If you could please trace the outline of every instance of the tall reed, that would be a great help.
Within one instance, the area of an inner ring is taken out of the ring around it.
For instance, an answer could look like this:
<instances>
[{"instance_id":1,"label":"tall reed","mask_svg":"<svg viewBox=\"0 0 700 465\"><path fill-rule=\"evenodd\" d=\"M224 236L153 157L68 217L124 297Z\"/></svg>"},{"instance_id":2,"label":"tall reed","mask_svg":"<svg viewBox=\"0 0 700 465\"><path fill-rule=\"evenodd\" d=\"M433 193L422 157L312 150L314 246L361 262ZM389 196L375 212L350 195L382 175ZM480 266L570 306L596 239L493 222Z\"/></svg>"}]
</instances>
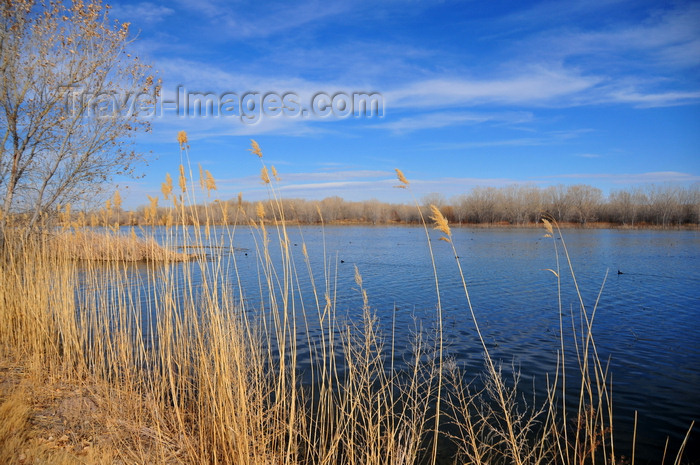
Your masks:
<instances>
[{"instance_id":1,"label":"tall reed","mask_svg":"<svg viewBox=\"0 0 700 465\"><path fill-rule=\"evenodd\" d=\"M562 273L570 273L580 302L569 323L560 317L560 347L558 371L547 375L548 387L542 397L525 404L516 379L504 379L500 363L489 353L447 220L437 207L431 207L430 217L457 263L465 298L484 357L484 371L477 381L450 358L443 340L438 270L432 258L437 304L436 329L416 331L409 362L396 364L394 320L384 324L373 309L360 269L355 268L355 284L362 303L358 320L349 321L338 314L337 264L323 246L323 270L314 269L305 241L300 255L293 253L288 219L278 188L277 169L267 165L260 146L253 140L250 151L261 160L261 179L270 194L250 218L241 207L231 212L223 201L197 206L197 195L209 197L217 188L212 174L200 168L198 190L191 167L187 134L178 134L181 157L177 187L168 173L162 188L163 198L152 198L146 215L166 252L152 254L140 265L123 260L132 253L107 254L102 261L88 260L67 241L36 237L28 244L12 243L12 233L0 270L0 356L30 368L36 383L52 379L72 380L104 395L101 405L113 434L113 454L125 462L211 464L377 464L494 463L541 464L621 463L615 451L610 373L598 354L592 332L598 304L584 305L566 244L555 222L544 219L545 233L552 238L555 265L549 270L557 282L560 316ZM236 242L240 234L252 234L259 286L245 289ZM101 216L118 249L123 238L137 234L108 225L110 203ZM85 245L94 237L86 222L69 226ZM444 250L433 245L427 218L422 216L431 256ZM214 227L212 217L236 216L232 226ZM165 225L155 224L159 200L167 209ZM565 369L568 358L575 357L579 371L571 373ZM177 249L186 250L191 259L183 263ZM397 169L400 185L408 187L408 179Z\"/></svg>"}]
</instances>

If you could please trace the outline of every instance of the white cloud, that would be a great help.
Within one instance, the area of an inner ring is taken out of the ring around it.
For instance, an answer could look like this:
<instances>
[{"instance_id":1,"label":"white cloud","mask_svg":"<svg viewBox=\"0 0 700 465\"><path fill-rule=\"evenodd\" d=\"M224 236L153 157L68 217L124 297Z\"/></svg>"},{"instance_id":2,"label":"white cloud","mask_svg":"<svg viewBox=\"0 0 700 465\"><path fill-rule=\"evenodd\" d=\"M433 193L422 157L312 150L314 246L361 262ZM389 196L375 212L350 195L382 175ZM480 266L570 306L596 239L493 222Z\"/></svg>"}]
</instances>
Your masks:
<instances>
[{"instance_id":1,"label":"white cloud","mask_svg":"<svg viewBox=\"0 0 700 465\"><path fill-rule=\"evenodd\" d=\"M576 57L588 57L593 60L587 64L595 66L595 60L601 70L609 66L618 67L621 63L627 66L636 62L641 67L647 68L651 65L695 66L700 64L700 50L698 46L700 31L697 26L700 22L700 5L696 2L670 4L654 6L641 12L633 2L626 6L615 5L626 1L613 0L609 1L539 2L534 7L503 17L503 28L524 32L524 37L511 41L513 55L520 55L526 61L564 62ZM590 21L606 14L608 6L630 9L623 17L613 10L608 20ZM594 24L584 29L580 25L589 22ZM639 52L645 55L644 60L639 60Z\"/></svg>"},{"instance_id":2,"label":"white cloud","mask_svg":"<svg viewBox=\"0 0 700 465\"><path fill-rule=\"evenodd\" d=\"M562 144L569 140L577 138L592 131L583 127L582 129L566 131L551 131L542 133L537 137L526 137L510 139L488 140L482 141L433 143L423 148L433 150L454 150L489 147L524 147L557 145Z\"/></svg>"},{"instance_id":3,"label":"white cloud","mask_svg":"<svg viewBox=\"0 0 700 465\"><path fill-rule=\"evenodd\" d=\"M600 77L603 81L581 93L570 103L589 105L613 103L630 104L639 107L652 107L693 104L700 100L696 70L700 62L700 5L696 2L661 6L643 11L630 11L629 17L622 17L583 29L575 17L560 21L551 21L546 28L511 42L508 52L511 58L511 66L521 63L549 63L563 67L570 73ZM571 9L571 14L586 14L589 21L595 14L604 14L606 6L591 1L588 9L578 1L574 6L560 5L565 10ZM534 19L535 12L551 20L560 13L554 11L549 14L538 9L522 14L518 19L521 24ZM553 6L547 2L537 7ZM559 4L554 10L560 10Z\"/></svg>"},{"instance_id":4,"label":"white cloud","mask_svg":"<svg viewBox=\"0 0 700 465\"><path fill-rule=\"evenodd\" d=\"M175 12L172 8L150 2L142 2L131 4L116 4L111 6L110 16L123 22L132 22L136 21L142 23L154 24L162 21Z\"/></svg>"},{"instance_id":5,"label":"white cloud","mask_svg":"<svg viewBox=\"0 0 700 465\"><path fill-rule=\"evenodd\" d=\"M631 173L611 174L613 173L582 173L564 174L549 176L546 178L577 179L604 180L617 184L661 183L672 182L678 182L680 183L700 181L700 176L688 173L672 171L659 171L657 172Z\"/></svg>"},{"instance_id":6,"label":"white cloud","mask_svg":"<svg viewBox=\"0 0 700 465\"><path fill-rule=\"evenodd\" d=\"M553 104L562 99L570 99L578 93L591 89L604 80L599 77L582 75L559 68L550 68L536 67L535 69L506 76L477 80L453 78L434 78L416 82L385 93L388 108L421 108L430 107L434 109L469 105L494 104L509 104L520 105L524 104L539 105Z\"/></svg>"},{"instance_id":7,"label":"white cloud","mask_svg":"<svg viewBox=\"0 0 700 465\"><path fill-rule=\"evenodd\" d=\"M386 187L390 187L390 181L386 180L373 180L371 181L342 181L326 182L301 184L285 185L280 186L280 191L313 190L323 190L331 192L333 189L344 188L365 188L369 186L373 186L377 187L381 186Z\"/></svg>"},{"instance_id":8,"label":"white cloud","mask_svg":"<svg viewBox=\"0 0 700 465\"><path fill-rule=\"evenodd\" d=\"M700 91L673 91L654 93L655 92L643 93L641 91L628 89L628 90L613 91L610 95L611 99L623 103L630 103L641 108L654 107L671 106L695 103L700 99Z\"/></svg>"},{"instance_id":9,"label":"white cloud","mask_svg":"<svg viewBox=\"0 0 700 465\"><path fill-rule=\"evenodd\" d=\"M409 116L390 122L373 126L378 129L389 130L398 133L402 133L416 130L433 129L456 126L479 124L488 122L493 123L519 124L533 121L533 114L529 112L475 113L477 112L434 112L419 114L415 116Z\"/></svg>"},{"instance_id":10,"label":"white cloud","mask_svg":"<svg viewBox=\"0 0 700 465\"><path fill-rule=\"evenodd\" d=\"M324 2L315 0L294 2L269 2L251 7L246 7L236 2L213 0L179 0L179 4L194 14L204 15L211 22L216 25L222 37L243 39L256 38L264 38L302 27L311 23L347 12L352 7L352 2Z\"/></svg>"},{"instance_id":11,"label":"white cloud","mask_svg":"<svg viewBox=\"0 0 700 465\"><path fill-rule=\"evenodd\" d=\"M341 171L329 171L306 173L288 173L283 175L283 181L299 182L320 181L343 180L358 178L383 178L395 176L395 173L390 171L374 170L343 170Z\"/></svg>"}]
</instances>

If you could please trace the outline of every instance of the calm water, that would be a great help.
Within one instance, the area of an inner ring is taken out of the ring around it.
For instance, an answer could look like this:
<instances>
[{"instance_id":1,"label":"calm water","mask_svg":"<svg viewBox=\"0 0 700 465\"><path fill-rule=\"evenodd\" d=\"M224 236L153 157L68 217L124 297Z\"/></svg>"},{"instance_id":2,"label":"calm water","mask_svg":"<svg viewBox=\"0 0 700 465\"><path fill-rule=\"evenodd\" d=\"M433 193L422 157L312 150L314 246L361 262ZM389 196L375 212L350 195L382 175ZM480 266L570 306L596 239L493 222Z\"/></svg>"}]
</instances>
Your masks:
<instances>
[{"instance_id":1,"label":"calm water","mask_svg":"<svg viewBox=\"0 0 700 465\"><path fill-rule=\"evenodd\" d=\"M700 418L700 233L691 231L564 230L564 235L586 306L591 310L604 283L593 328L600 359L610 360L615 410L616 439L623 440L631 434L635 409L639 414L637 458L660 460L666 436L671 436L671 451L675 451L691 422ZM509 367L512 363L522 371L521 387L542 386L545 374L555 372L559 339L559 316L556 279L546 268L557 268L553 242L543 237L543 230L453 229L454 238L475 311L491 353ZM429 328L435 323L437 299L428 246L422 227L356 227L314 227L290 228L290 236L302 290L309 299L307 274L301 244L306 241L317 286L324 291L323 269L325 265L336 284L338 313L352 318L359 313L361 298L354 282L354 264L361 272L371 305L389 331L395 311L396 325L396 352L400 358L409 356L411 335L417 324ZM438 231L432 231L433 245L438 270L448 351L459 364L475 375L482 370L483 361L450 245L437 240ZM241 227L234 235L235 257L247 303L254 307L259 300L258 255L251 231ZM578 301L564 260L561 256L565 327L571 328L570 309L578 316ZM700 460L700 434L693 434L687 457ZM212 244L229 244L228 235L220 230L210 239ZM212 247L212 259L224 253L221 263L229 263L231 253ZM575 366L573 348L568 348L567 365ZM273 256L278 248L272 239ZM630 454L622 448L618 453Z\"/></svg>"}]
</instances>

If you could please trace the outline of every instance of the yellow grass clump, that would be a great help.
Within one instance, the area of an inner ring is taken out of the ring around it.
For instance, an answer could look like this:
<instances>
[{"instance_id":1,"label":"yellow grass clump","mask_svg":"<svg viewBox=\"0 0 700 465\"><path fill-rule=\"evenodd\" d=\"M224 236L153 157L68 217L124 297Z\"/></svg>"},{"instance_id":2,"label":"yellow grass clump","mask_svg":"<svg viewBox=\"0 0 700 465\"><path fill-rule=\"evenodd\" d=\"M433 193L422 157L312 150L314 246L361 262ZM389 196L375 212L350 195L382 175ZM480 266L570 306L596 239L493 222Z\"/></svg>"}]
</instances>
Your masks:
<instances>
[{"instance_id":1,"label":"yellow grass clump","mask_svg":"<svg viewBox=\"0 0 700 465\"><path fill-rule=\"evenodd\" d=\"M123 261L127 262L144 261L182 261L190 259L189 255L172 251L165 248L152 239L143 239L132 234L127 236L83 230L62 232L51 239L51 253L60 258L75 260L100 261Z\"/></svg>"}]
</instances>

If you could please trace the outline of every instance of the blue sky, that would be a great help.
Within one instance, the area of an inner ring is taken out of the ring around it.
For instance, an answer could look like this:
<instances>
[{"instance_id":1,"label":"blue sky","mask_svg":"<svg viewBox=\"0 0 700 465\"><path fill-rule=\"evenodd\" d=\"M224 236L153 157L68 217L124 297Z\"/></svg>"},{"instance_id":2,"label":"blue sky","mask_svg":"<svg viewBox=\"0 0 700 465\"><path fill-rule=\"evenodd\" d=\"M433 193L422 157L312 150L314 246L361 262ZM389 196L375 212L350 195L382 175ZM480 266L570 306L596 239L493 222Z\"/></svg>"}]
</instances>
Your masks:
<instances>
[{"instance_id":1,"label":"blue sky","mask_svg":"<svg viewBox=\"0 0 700 465\"><path fill-rule=\"evenodd\" d=\"M293 93L305 109L316 93L379 93L383 99L382 116L344 117L305 115L262 115L254 125L235 117L177 116L173 110L153 119L153 132L138 136L137 149L153 153L142 180L118 180L126 207L147 203L145 195L158 193L166 172L176 174L181 159L175 136L180 129L189 133L191 161L211 171L217 180L220 199L233 198L240 190L248 200L266 196L259 178L259 161L247 151L251 137L260 143L267 162L278 167L284 197L324 198L335 194L351 200L411 201L395 184L394 167L404 171L416 196L438 191L449 198L475 187L528 183L539 185L587 183L608 191L645 183L699 183L700 177L700 2L618 1L614 0L521 2L481 1L274 1L176 0L168 2L113 2L111 16L130 23L137 38L133 45L141 58L152 63L163 81L163 100L173 100L179 86L191 92L243 95L247 93Z\"/></svg>"}]
</instances>

